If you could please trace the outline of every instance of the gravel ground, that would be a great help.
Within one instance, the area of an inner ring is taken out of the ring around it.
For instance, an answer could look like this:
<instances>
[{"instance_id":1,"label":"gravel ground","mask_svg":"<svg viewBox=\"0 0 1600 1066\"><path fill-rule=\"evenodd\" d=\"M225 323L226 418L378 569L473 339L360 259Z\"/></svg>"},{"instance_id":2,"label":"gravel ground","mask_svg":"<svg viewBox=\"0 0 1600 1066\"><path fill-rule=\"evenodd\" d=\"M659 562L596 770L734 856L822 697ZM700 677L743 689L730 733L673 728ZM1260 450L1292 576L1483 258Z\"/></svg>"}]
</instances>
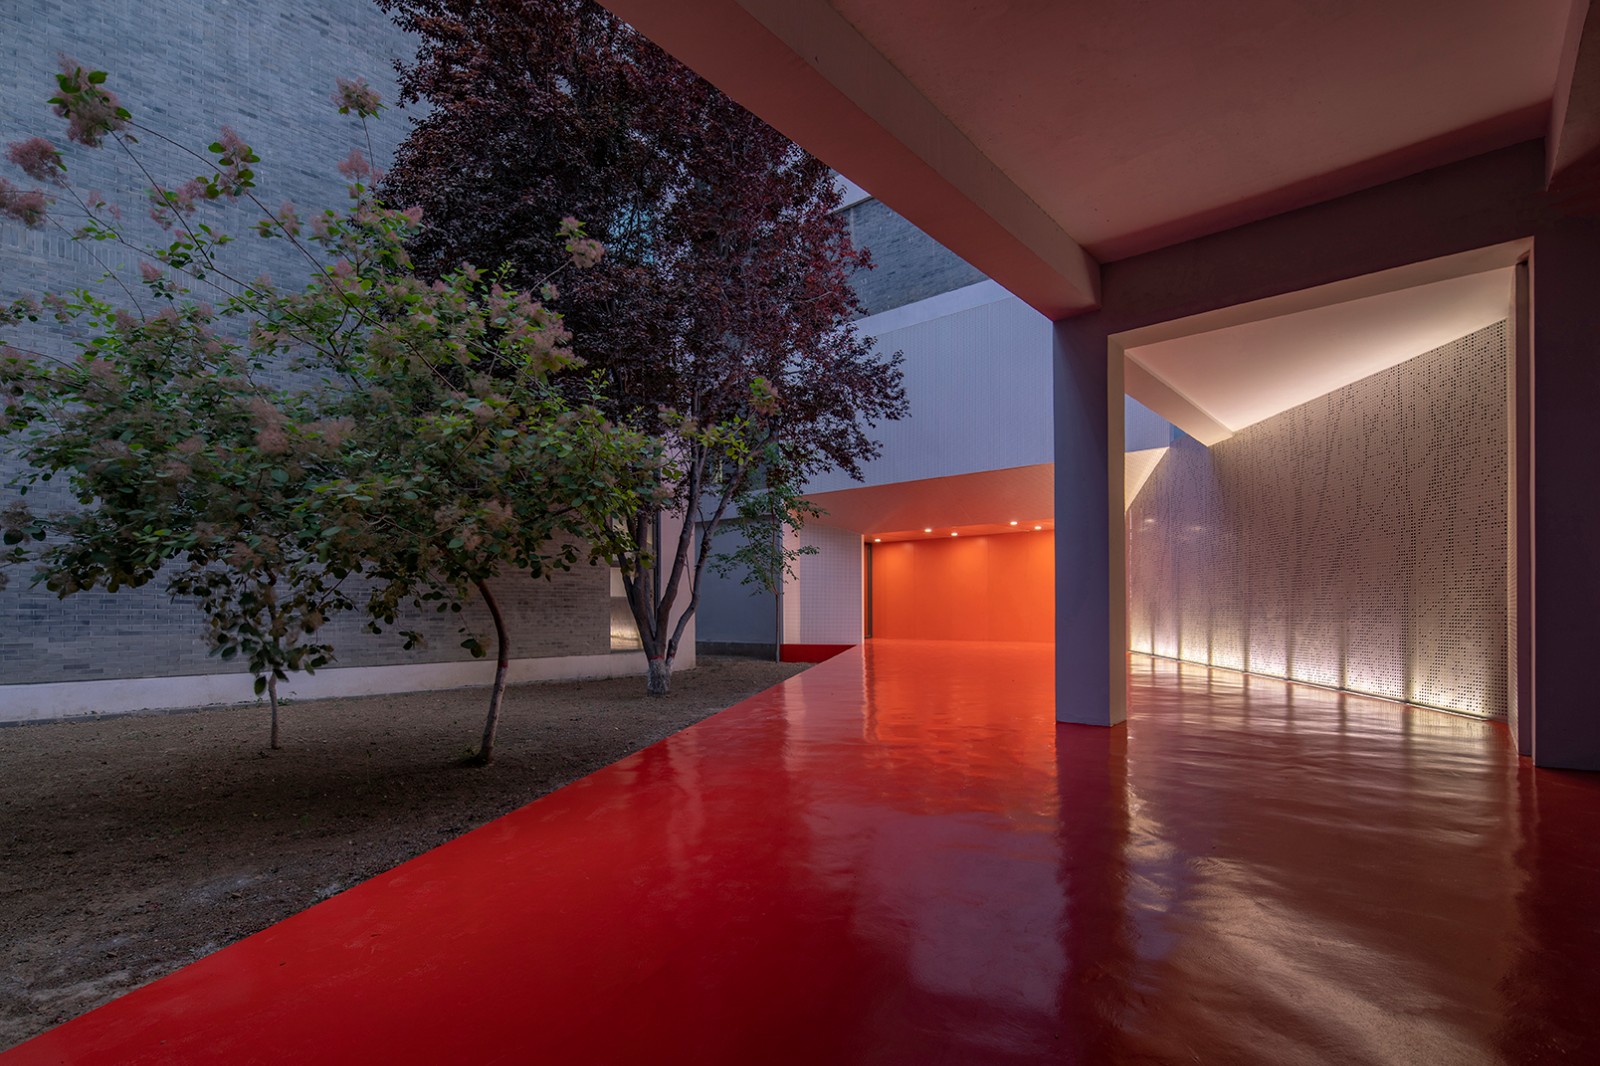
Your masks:
<instances>
[{"instance_id":1,"label":"gravel ground","mask_svg":"<svg viewBox=\"0 0 1600 1066\"><path fill-rule=\"evenodd\" d=\"M282 713L283 750L268 752L265 709L241 708L127 716L0 728L0 1050L13 1045L415 856L797 673L803 665L703 656L697 669L675 674L673 695L657 700L643 695L643 678L519 685L508 690L492 767L465 768L458 761L476 744L487 702L487 688L289 704Z\"/></svg>"}]
</instances>

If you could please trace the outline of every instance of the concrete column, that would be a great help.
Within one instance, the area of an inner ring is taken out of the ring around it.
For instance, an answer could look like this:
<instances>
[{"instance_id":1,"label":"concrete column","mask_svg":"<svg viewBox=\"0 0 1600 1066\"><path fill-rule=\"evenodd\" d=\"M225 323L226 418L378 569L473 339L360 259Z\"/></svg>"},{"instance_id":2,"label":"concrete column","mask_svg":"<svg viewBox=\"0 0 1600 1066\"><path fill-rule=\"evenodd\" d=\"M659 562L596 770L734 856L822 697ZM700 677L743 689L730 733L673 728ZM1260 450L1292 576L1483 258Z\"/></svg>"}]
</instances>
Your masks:
<instances>
[{"instance_id":1,"label":"concrete column","mask_svg":"<svg viewBox=\"0 0 1600 1066\"><path fill-rule=\"evenodd\" d=\"M1600 770L1600 711L1595 663L1600 608L1600 374L1600 220L1567 220L1543 228L1535 238L1531 270L1533 328L1532 333L1533 648L1534 762L1540 766Z\"/></svg>"},{"instance_id":2,"label":"concrete column","mask_svg":"<svg viewBox=\"0 0 1600 1066\"><path fill-rule=\"evenodd\" d=\"M1508 509L1508 591L1507 632L1508 722L1518 755L1533 756L1533 579L1532 450L1532 299L1530 262L1524 260L1515 267L1512 297L1512 346L1507 379Z\"/></svg>"},{"instance_id":3,"label":"concrete column","mask_svg":"<svg viewBox=\"0 0 1600 1066\"><path fill-rule=\"evenodd\" d=\"M1055 450L1057 721L1108 726L1124 722L1126 715L1125 541L1122 534L1123 450L1123 413L1122 358L1108 356L1108 339L1098 315L1090 315L1054 324L1053 362Z\"/></svg>"}]
</instances>

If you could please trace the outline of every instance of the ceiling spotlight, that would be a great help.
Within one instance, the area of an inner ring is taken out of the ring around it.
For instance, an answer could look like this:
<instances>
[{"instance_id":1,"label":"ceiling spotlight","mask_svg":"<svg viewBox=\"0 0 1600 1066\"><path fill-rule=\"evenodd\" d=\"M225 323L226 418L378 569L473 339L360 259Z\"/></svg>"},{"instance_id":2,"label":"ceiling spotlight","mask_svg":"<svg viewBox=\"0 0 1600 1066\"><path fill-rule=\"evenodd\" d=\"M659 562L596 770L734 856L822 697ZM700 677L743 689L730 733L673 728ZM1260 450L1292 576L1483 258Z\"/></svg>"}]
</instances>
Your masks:
<instances>
[{"instance_id":1,"label":"ceiling spotlight","mask_svg":"<svg viewBox=\"0 0 1600 1066\"><path fill-rule=\"evenodd\" d=\"M959 535L958 532L952 532L950 535L953 537L957 537Z\"/></svg>"},{"instance_id":2,"label":"ceiling spotlight","mask_svg":"<svg viewBox=\"0 0 1600 1066\"><path fill-rule=\"evenodd\" d=\"M927 533L932 533L933 531L932 527L925 527L924 532Z\"/></svg>"},{"instance_id":3,"label":"ceiling spotlight","mask_svg":"<svg viewBox=\"0 0 1600 1066\"><path fill-rule=\"evenodd\" d=\"M881 543L882 538L874 538L874 543Z\"/></svg>"},{"instance_id":4,"label":"ceiling spotlight","mask_svg":"<svg viewBox=\"0 0 1600 1066\"><path fill-rule=\"evenodd\" d=\"M1039 531L1043 529L1043 525L1036 525L1033 527L1035 531Z\"/></svg>"},{"instance_id":5,"label":"ceiling spotlight","mask_svg":"<svg viewBox=\"0 0 1600 1066\"><path fill-rule=\"evenodd\" d=\"M1011 520L1009 524L1012 526L1016 526L1019 524L1017 520Z\"/></svg>"}]
</instances>

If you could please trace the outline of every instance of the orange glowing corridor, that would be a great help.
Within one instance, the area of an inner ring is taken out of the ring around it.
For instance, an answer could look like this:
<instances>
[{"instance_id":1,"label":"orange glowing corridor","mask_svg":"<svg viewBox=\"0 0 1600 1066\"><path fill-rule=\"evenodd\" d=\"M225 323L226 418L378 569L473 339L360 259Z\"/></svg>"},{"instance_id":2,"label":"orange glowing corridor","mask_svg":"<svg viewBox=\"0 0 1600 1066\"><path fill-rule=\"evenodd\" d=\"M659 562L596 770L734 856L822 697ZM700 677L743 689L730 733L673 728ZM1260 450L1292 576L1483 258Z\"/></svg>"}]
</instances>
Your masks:
<instances>
[{"instance_id":1,"label":"orange glowing corridor","mask_svg":"<svg viewBox=\"0 0 1600 1066\"><path fill-rule=\"evenodd\" d=\"M873 638L1021 642L1052 642L1055 636L1054 561L1055 539L1052 531L891 542L872 545L871 618Z\"/></svg>"},{"instance_id":2,"label":"orange glowing corridor","mask_svg":"<svg viewBox=\"0 0 1600 1066\"><path fill-rule=\"evenodd\" d=\"M1132 712L1124 729L1058 725L1052 719L1053 656L1048 644L872 641L412 861L0 1055L0 1064L395 1063L947 1064L1174 1062L1291 1064L1596 1061L1594 1004L1600 1001L1600 929L1587 902L1600 875L1600 778L1519 767L1501 725L1135 655L1131 665Z\"/></svg>"}]
</instances>

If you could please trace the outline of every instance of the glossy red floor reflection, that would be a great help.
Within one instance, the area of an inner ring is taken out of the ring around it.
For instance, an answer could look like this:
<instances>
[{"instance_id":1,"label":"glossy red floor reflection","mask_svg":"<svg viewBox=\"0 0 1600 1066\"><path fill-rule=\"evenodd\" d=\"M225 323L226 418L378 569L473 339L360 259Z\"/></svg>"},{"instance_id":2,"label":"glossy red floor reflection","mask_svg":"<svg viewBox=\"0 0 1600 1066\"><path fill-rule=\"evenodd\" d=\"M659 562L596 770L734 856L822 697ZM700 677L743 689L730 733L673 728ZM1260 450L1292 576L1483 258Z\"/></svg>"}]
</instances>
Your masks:
<instances>
[{"instance_id":1,"label":"glossy red floor reflection","mask_svg":"<svg viewBox=\"0 0 1600 1066\"><path fill-rule=\"evenodd\" d=\"M1057 727L1052 721L1049 647L882 642L855 650L471 834L0 1056L4 1066L51 1062L808 1063L1431 1063L1600 1061L1600 777L1520 770L1498 726L1137 657L1129 728Z\"/></svg>"}]
</instances>

